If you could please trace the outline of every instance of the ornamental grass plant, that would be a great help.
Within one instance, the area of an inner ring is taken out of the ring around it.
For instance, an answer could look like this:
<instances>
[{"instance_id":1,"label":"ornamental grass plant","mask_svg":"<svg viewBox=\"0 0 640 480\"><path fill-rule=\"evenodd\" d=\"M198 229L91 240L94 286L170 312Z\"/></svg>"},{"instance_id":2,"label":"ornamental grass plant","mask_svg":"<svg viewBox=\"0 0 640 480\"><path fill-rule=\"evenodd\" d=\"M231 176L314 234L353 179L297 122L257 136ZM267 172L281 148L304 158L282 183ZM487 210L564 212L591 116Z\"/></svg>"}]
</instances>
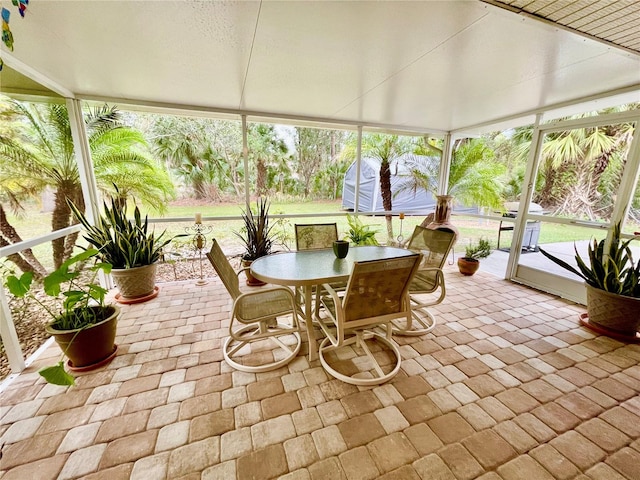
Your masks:
<instances>
[{"instance_id":1,"label":"ornamental grass plant","mask_svg":"<svg viewBox=\"0 0 640 480\"><path fill-rule=\"evenodd\" d=\"M272 251L275 239L274 225L269 225L269 201L265 198L260 198L256 204L256 210L255 214L250 208L242 211L242 217L244 225L242 230L234 233L242 242L245 249L242 259L246 261L252 261L263 256L269 255Z\"/></svg>"}]
</instances>

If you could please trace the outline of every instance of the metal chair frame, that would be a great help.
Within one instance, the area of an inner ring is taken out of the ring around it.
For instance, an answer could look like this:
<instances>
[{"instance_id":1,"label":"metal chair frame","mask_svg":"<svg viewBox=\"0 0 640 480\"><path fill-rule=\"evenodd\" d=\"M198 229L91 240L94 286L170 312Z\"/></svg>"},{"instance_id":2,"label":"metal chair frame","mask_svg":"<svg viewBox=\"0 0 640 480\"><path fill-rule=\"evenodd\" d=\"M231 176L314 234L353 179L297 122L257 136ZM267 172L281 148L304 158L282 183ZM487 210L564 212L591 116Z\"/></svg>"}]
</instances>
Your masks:
<instances>
[{"instance_id":1,"label":"metal chair frame","mask_svg":"<svg viewBox=\"0 0 640 480\"><path fill-rule=\"evenodd\" d=\"M337 225L336 223L324 223L320 224L294 224L296 243L296 250L304 250L326 248L332 248L333 242L338 240Z\"/></svg>"},{"instance_id":2,"label":"metal chair frame","mask_svg":"<svg viewBox=\"0 0 640 480\"><path fill-rule=\"evenodd\" d=\"M308 250L325 249L332 248L334 241L338 240L337 227L337 223L320 223L318 224L295 224L296 249L299 251ZM302 306L304 303L304 294L301 288L298 287L295 289L297 302ZM344 290L345 283L336 283L332 285L334 289ZM323 232L325 235L318 234Z\"/></svg>"},{"instance_id":3,"label":"metal chair frame","mask_svg":"<svg viewBox=\"0 0 640 480\"><path fill-rule=\"evenodd\" d=\"M240 289L238 275L249 268L247 267L236 272L214 238L210 251L206 254L228 292L233 300L229 333L223 344L223 355L228 364L237 370L253 373L263 372L276 369L286 364L295 358L300 350L301 342L297 305L292 291L285 287L262 287L258 290L243 293ZM264 365L246 365L239 362L239 357L250 343L268 339L283 351L284 356ZM279 323L278 318L291 315L291 324ZM291 346L284 342L281 337L292 337ZM236 323L242 324L241 328L235 328Z\"/></svg>"},{"instance_id":4,"label":"metal chair frame","mask_svg":"<svg viewBox=\"0 0 640 480\"><path fill-rule=\"evenodd\" d=\"M331 376L350 384L362 386L377 385L388 381L398 373L402 360L399 348L392 338L392 320L400 318L410 321L411 311L409 295L409 285L419 266L422 258L421 253L411 256L354 263L343 297L328 284L323 284L317 293L316 304L323 307L316 312L315 319L325 335L319 347L319 356L322 366ZM353 376L340 372L330 364L326 358L327 353L353 344L362 350L374 368L365 375ZM367 340L378 340L394 353L396 360L391 370L385 373L368 346ZM381 326L385 331L384 335L376 331L370 330Z\"/></svg>"},{"instance_id":5,"label":"metal chair frame","mask_svg":"<svg viewBox=\"0 0 640 480\"><path fill-rule=\"evenodd\" d=\"M449 230L434 230L422 227L416 226L409 242L407 248L424 256L419 269L412 281L409 289L409 293L412 306L412 317L406 322L395 320L393 324L393 330L395 334L412 336L425 334L433 330L436 325L436 318L427 308L441 303L446 296L446 288L444 274L442 269L457 237ZM417 295L433 294L440 289L440 293L437 298L426 301L420 299Z\"/></svg>"}]
</instances>

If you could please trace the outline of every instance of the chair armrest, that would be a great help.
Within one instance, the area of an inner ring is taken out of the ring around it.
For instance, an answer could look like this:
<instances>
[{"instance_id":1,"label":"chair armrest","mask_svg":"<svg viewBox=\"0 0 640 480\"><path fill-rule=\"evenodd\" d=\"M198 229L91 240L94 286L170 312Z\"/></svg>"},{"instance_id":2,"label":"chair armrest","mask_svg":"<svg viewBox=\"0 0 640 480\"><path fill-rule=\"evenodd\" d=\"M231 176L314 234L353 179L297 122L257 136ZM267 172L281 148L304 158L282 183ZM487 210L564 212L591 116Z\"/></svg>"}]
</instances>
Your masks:
<instances>
[{"instance_id":1,"label":"chair armrest","mask_svg":"<svg viewBox=\"0 0 640 480\"><path fill-rule=\"evenodd\" d=\"M250 296L259 295L263 295L275 291L282 291L287 293L295 303L295 298L293 293L290 288L283 286L274 286L272 287L262 288L241 293L236 300L237 301L242 298Z\"/></svg>"},{"instance_id":2,"label":"chair armrest","mask_svg":"<svg viewBox=\"0 0 640 480\"><path fill-rule=\"evenodd\" d=\"M419 268L416 273L416 275L420 273L424 273L435 272L435 274L436 282L441 283L439 282L444 282L444 273L442 269L437 267L426 267L424 268Z\"/></svg>"},{"instance_id":3,"label":"chair armrest","mask_svg":"<svg viewBox=\"0 0 640 480\"><path fill-rule=\"evenodd\" d=\"M236 272L237 277L238 275L239 277L239 275L247 270L250 270L250 267L244 267L240 269Z\"/></svg>"}]
</instances>

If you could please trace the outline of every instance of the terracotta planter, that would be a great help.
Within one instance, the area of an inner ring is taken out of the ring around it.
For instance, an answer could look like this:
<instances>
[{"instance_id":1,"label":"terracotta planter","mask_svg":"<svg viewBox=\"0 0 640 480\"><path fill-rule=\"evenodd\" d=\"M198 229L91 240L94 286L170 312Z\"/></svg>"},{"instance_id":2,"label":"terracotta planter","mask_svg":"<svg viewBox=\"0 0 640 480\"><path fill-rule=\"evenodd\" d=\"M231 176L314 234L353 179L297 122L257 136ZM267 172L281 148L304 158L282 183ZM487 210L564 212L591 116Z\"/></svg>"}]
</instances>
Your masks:
<instances>
[{"instance_id":1,"label":"terracotta planter","mask_svg":"<svg viewBox=\"0 0 640 480\"><path fill-rule=\"evenodd\" d=\"M86 370L93 366L97 367L103 365L107 359L114 354L116 349L115 340L117 325L117 320L120 313L120 308L112 304L106 307L111 312L105 320L84 329L68 330L59 330L52 328L50 324L46 326L47 333L51 334L69 360L69 367Z\"/></svg>"},{"instance_id":2,"label":"terracotta planter","mask_svg":"<svg viewBox=\"0 0 640 480\"><path fill-rule=\"evenodd\" d=\"M126 300L135 299L152 295L154 291L157 265L153 264L144 266L127 269L112 269L111 274L114 281L120 292L121 297Z\"/></svg>"},{"instance_id":3,"label":"terracotta planter","mask_svg":"<svg viewBox=\"0 0 640 480\"><path fill-rule=\"evenodd\" d=\"M266 284L266 283L261 281L257 279L252 275L250 270L245 270L244 272L246 276L246 284L249 286L262 286ZM243 268L247 268L251 266L252 260L248 260L242 259L241 263Z\"/></svg>"},{"instance_id":4,"label":"terracotta planter","mask_svg":"<svg viewBox=\"0 0 640 480\"><path fill-rule=\"evenodd\" d=\"M480 264L479 260L469 258L465 257L458 258L458 265L460 273L466 276L470 276L474 274L478 269Z\"/></svg>"},{"instance_id":5,"label":"terracotta planter","mask_svg":"<svg viewBox=\"0 0 640 480\"><path fill-rule=\"evenodd\" d=\"M591 286L587 284L587 310L589 318L589 323L593 324L622 335L635 337L640 325L640 298L628 297L608 292Z\"/></svg>"}]
</instances>

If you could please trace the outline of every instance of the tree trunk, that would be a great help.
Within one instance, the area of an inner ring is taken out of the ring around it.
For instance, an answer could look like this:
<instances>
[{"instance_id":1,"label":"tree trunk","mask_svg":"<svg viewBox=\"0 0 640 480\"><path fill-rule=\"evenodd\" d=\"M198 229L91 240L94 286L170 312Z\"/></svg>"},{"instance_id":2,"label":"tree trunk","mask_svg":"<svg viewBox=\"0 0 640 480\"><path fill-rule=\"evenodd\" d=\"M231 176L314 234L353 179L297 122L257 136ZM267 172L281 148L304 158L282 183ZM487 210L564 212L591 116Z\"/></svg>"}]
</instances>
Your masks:
<instances>
[{"instance_id":1,"label":"tree trunk","mask_svg":"<svg viewBox=\"0 0 640 480\"><path fill-rule=\"evenodd\" d=\"M203 180L199 178L195 178L193 179L192 180L192 185L194 190L195 198L199 200L204 199L206 195L205 196L205 191L204 184Z\"/></svg>"},{"instance_id":2,"label":"tree trunk","mask_svg":"<svg viewBox=\"0 0 640 480\"><path fill-rule=\"evenodd\" d=\"M55 193L55 199L54 208L52 214L52 231L57 231L72 225L72 213L66 201L67 198L75 202L79 196L80 185L70 179L60 182ZM53 257L54 265L55 269L59 268L62 263L66 260L72 251L73 245L69 246L69 236L56 239L52 241ZM75 245L75 237L73 241Z\"/></svg>"},{"instance_id":3,"label":"tree trunk","mask_svg":"<svg viewBox=\"0 0 640 480\"><path fill-rule=\"evenodd\" d=\"M390 165L388 161L382 161L380 169L380 180L381 194L383 202L383 207L385 211L392 211L391 176ZM388 242L393 242L393 232L392 215L386 215L385 217L386 221L388 238Z\"/></svg>"},{"instance_id":4,"label":"tree trunk","mask_svg":"<svg viewBox=\"0 0 640 480\"><path fill-rule=\"evenodd\" d=\"M257 182L256 188L258 196L261 197L266 195L266 186L267 168L263 159L259 157L256 162L257 177L256 184Z\"/></svg>"},{"instance_id":5,"label":"tree trunk","mask_svg":"<svg viewBox=\"0 0 640 480\"><path fill-rule=\"evenodd\" d=\"M37 259L34 255L31 249L26 249L18 254L14 254L6 257L14 263L24 272L28 271L34 273L34 277L39 280L47 275L47 271ZM3 207L0 203L0 238L1 246L6 246L21 242L22 240L18 233L8 221Z\"/></svg>"},{"instance_id":6,"label":"tree trunk","mask_svg":"<svg viewBox=\"0 0 640 480\"><path fill-rule=\"evenodd\" d=\"M19 254L15 253L7 256L6 258L13 263L24 273L29 272L33 273L33 278L38 281L42 280L46 274L45 275L35 270L33 265ZM11 245L4 237L0 237L0 247L3 247Z\"/></svg>"}]
</instances>

